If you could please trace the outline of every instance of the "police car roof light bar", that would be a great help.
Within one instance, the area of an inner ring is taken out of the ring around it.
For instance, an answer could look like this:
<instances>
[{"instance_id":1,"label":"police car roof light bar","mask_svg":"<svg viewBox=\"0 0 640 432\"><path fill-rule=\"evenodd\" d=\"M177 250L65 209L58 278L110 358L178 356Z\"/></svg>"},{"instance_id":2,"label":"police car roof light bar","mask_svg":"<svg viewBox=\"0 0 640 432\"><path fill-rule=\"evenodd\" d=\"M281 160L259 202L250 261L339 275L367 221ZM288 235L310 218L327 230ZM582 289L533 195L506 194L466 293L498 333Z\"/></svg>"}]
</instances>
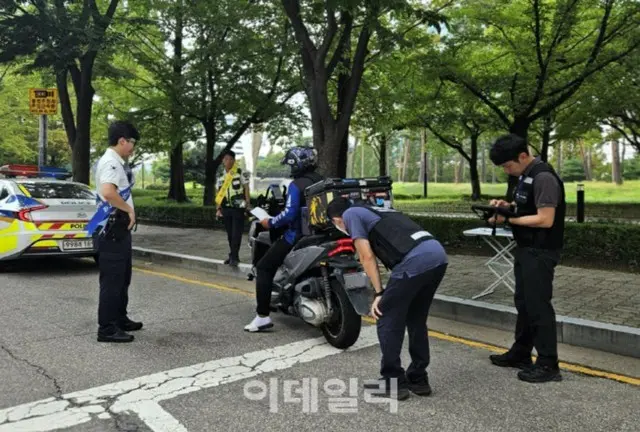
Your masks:
<instances>
[{"instance_id":1,"label":"police car roof light bar","mask_svg":"<svg viewBox=\"0 0 640 432\"><path fill-rule=\"evenodd\" d=\"M31 177L35 178L40 177L50 177L58 179L66 179L73 175L63 168L52 167L46 166L38 167L38 165L20 164L9 164L0 167L0 174L2 174L6 177Z\"/></svg>"}]
</instances>

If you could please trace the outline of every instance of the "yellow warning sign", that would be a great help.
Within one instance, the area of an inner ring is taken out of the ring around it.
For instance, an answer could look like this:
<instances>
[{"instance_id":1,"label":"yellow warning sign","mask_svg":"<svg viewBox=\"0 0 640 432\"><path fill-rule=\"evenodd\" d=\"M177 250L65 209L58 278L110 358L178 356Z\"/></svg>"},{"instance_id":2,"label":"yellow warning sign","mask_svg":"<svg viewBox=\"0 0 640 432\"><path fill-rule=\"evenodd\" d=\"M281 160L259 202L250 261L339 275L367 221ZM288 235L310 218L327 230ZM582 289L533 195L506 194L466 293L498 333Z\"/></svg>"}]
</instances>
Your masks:
<instances>
[{"instance_id":1,"label":"yellow warning sign","mask_svg":"<svg viewBox=\"0 0 640 432\"><path fill-rule=\"evenodd\" d=\"M57 88L29 88L29 104L30 112L34 114L42 114L46 115L57 114L58 104L58 93Z\"/></svg>"}]
</instances>

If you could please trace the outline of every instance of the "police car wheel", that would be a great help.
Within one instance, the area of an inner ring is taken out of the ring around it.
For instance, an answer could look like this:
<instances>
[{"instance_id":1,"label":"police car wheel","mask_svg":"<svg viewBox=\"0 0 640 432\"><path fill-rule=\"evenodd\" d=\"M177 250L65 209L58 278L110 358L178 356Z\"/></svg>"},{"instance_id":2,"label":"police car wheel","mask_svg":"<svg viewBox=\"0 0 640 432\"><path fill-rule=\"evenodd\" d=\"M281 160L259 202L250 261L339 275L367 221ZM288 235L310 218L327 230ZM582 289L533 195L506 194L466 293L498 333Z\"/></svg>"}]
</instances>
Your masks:
<instances>
[{"instance_id":1,"label":"police car wheel","mask_svg":"<svg viewBox=\"0 0 640 432\"><path fill-rule=\"evenodd\" d=\"M341 284L335 279L331 281L332 301L333 314L328 323L324 324L322 328L323 335L329 344L340 349L345 349L353 345L357 340L359 336L361 328L361 317L355 310Z\"/></svg>"}]
</instances>

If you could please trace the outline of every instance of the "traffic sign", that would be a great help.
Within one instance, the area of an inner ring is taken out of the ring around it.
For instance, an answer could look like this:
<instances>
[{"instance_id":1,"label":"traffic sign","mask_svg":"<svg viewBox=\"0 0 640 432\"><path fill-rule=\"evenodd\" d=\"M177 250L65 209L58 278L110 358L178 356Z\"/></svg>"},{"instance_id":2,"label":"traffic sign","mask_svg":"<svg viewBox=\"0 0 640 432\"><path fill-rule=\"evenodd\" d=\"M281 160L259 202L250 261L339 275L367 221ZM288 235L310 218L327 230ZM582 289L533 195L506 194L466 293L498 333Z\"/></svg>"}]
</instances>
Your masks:
<instances>
[{"instance_id":1,"label":"traffic sign","mask_svg":"<svg viewBox=\"0 0 640 432\"><path fill-rule=\"evenodd\" d=\"M30 112L34 114L46 115L57 114L58 104L58 93L57 88L29 88L29 104Z\"/></svg>"}]
</instances>

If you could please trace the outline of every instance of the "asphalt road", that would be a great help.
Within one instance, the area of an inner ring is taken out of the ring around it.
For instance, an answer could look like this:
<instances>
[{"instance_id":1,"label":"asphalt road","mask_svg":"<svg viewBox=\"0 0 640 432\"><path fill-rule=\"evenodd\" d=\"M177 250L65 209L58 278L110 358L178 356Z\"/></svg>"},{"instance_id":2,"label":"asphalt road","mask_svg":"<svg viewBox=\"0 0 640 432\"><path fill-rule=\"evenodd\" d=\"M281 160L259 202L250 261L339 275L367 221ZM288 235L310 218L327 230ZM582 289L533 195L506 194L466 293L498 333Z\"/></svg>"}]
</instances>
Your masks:
<instances>
[{"instance_id":1,"label":"asphalt road","mask_svg":"<svg viewBox=\"0 0 640 432\"><path fill-rule=\"evenodd\" d=\"M372 400L363 393L362 382L378 376L379 352L373 326L365 326L358 344L344 353L327 346L317 330L294 319L276 315L276 327L268 334L245 334L241 328L254 316L254 298L235 283L208 275L177 274L171 269L150 270L137 263L130 294L131 318L145 321L133 344L101 344L96 342L97 271L92 262L83 260L53 260L47 263L28 263L4 270L0 277L0 432L57 430L82 431L182 431L347 430L385 431L415 429L449 431L606 431L638 431L639 386L563 371L564 382L536 385L518 381L515 370L497 368L488 362L489 351L478 344L431 338L432 363L429 372L434 394L427 398L415 396L396 405ZM333 400L324 387L346 387L341 400ZM307 391L301 392L302 384L309 384ZM409 361L406 346L403 361Z\"/></svg>"}]
</instances>

